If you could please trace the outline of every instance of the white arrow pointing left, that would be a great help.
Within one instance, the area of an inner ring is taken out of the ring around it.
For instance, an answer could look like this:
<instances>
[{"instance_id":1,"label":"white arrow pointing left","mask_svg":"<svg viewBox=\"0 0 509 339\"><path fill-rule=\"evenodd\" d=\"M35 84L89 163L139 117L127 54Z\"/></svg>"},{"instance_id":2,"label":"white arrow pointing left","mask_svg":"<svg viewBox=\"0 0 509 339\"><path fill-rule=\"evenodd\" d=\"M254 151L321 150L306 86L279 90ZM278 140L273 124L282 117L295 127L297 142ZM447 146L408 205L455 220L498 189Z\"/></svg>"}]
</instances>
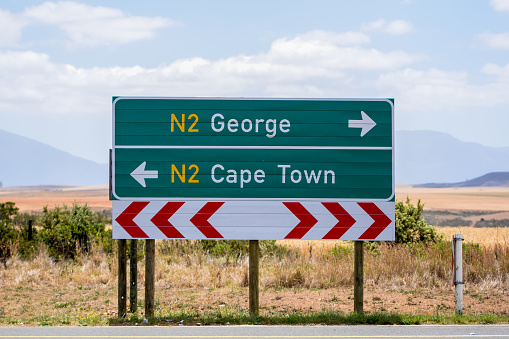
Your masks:
<instances>
[{"instance_id":1,"label":"white arrow pointing left","mask_svg":"<svg viewBox=\"0 0 509 339\"><path fill-rule=\"evenodd\" d=\"M361 114L362 120L349 120L349 128L361 128L361 132L360 136L362 137L372 129L377 124L363 111L361 111Z\"/></svg>"},{"instance_id":2,"label":"white arrow pointing left","mask_svg":"<svg viewBox=\"0 0 509 339\"><path fill-rule=\"evenodd\" d=\"M148 171L150 170L145 170L146 162L144 162L134 170L131 174L132 177L137 181L144 187L146 187L145 179L153 178L156 179L158 178L158 171L156 170Z\"/></svg>"}]
</instances>

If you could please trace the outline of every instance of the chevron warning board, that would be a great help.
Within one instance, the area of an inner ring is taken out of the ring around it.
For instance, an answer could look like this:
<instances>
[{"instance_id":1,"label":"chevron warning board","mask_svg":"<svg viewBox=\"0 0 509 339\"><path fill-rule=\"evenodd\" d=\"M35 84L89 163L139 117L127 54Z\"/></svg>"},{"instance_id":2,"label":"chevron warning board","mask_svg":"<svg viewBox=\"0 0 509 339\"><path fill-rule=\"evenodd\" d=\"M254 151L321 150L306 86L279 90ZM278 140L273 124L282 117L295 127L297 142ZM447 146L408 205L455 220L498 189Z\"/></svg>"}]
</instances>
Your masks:
<instances>
[{"instance_id":1,"label":"chevron warning board","mask_svg":"<svg viewBox=\"0 0 509 339\"><path fill-rule=\"evenodd\" d=\"M113 230L115 238L128 239L132 238L149 239L254 239L261 240L280 239L375 240L392 240L394 235L394 202L340 202L295 202L249 201L208 202L196 201L158 201L114 201Z\"/></svg>"},{"instance_id":2,"label":"chevron warning board","mask_svg":"<svg viewBox=\"0 0 509 339\"><path fill-rule=\"evenodd\" d=\"M391 99L280 99L166 98L113 97L112 192L113 200L113 236L117 239L233 239L262 240L266 239L395 240L394 193L394 105Z\"/></svg>"}]
</instances>

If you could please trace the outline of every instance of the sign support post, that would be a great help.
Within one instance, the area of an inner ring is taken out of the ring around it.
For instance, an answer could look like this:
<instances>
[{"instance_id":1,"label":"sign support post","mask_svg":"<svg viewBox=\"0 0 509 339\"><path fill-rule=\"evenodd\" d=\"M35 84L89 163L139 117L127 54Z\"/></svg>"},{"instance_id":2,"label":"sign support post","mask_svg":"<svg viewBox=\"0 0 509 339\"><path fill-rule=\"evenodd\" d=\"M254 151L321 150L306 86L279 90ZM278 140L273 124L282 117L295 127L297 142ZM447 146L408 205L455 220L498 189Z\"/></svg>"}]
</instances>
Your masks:
<instances>
[{"instance_id":1,"label":"sign support post","mask_svg":"<svg viewBox=\"0 0 509 339\"><path fill-rule=\"evenodd\" d=\"M129 257L130 267L130 312L134 314L137 310L137 264L138 264L137 255L138 239L130 239L130 253Z\"/></svg>"},{"instance_id":2,"label":"sign support post","mask_svg":"<svg viewBox=\"0 0 509 339\"><path fill-rule=\"evenodd\" d=\"M259 240L250 240L249 243L249 310L251 316L259 316Z\"/></svg>"},{"instance_id":3,"label":"sign support post","mask_svg":"<svg viewBox=\"0 0 509 339\"><path fill-rule=\"evenodd\" d=\"M146 239L146 247L145 270L145 314L146 318L153 317L154 315L154 306L155 276L155 239Z\"/></svg>"},{"instance_id":4,"label":"sign support post","mask_svg":"<svg viewBox=\"0 0 509 339\"><path fill-rule=\"evenodd\" d=\"M126 239L119 239L118 242L118 316L121 318L126 316L126 312L127 282L127 267L126 244Z\"/></svg>"},{"instance_id":5,"label":"sign support post","mask_svg":"<svg viewBox=\"0 0 509 339\"><path fill-rule=\"evenodd\" d=\"M364 253L363 249L364 241L355 241L354 244L354 311L358 314L363 314L363 277L364 257Z\"/></svg>"}]
</instances>

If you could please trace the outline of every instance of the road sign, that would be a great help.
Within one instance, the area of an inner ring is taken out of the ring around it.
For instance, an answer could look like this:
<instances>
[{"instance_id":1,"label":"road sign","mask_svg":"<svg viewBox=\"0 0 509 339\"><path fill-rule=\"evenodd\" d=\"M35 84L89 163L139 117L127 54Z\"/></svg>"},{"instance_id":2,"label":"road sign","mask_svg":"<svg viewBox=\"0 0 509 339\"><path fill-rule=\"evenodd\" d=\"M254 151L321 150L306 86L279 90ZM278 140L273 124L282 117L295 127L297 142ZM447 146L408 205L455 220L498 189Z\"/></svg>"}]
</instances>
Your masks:
<instances>
[{"instance_id":1,"label":"road sign","mask_svg":"<svg viewBox=\"0 0 509 339\"><path fill-rule=\"evenodd\" d=\"M114 237L123 238L302 239L394 240L394 184L393 101L388 99L351 100L347 99L238 99L117 97L113 101L112 189L114 216ZM377 216L386 217L381 222Z\"/></svg>"}]
</instances>

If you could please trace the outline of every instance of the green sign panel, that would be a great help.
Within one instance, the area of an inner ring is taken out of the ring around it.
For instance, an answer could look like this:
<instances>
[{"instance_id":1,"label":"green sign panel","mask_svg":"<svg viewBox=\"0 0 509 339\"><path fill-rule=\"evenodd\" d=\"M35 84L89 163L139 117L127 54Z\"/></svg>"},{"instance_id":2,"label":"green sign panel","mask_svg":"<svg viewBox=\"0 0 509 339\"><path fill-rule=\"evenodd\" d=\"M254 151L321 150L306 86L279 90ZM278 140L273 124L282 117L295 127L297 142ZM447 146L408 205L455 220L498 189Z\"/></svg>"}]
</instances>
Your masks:
<instances>
[{"instance_id":1,"label":"green sign panel","mask_svg":"<svg viewBox=\"0 0 509 339\"><path fill-rule=\"evenodd\" d=\"M351 100L343 99L318 100L276 99L147 98L117 97L113 101L113 176L112 185L114 198L121 200L152 199L291 199L375 201L387 201L393 199L394 192L393 137L393 102L388 99Z\"/></svg>"}]
</instances>

